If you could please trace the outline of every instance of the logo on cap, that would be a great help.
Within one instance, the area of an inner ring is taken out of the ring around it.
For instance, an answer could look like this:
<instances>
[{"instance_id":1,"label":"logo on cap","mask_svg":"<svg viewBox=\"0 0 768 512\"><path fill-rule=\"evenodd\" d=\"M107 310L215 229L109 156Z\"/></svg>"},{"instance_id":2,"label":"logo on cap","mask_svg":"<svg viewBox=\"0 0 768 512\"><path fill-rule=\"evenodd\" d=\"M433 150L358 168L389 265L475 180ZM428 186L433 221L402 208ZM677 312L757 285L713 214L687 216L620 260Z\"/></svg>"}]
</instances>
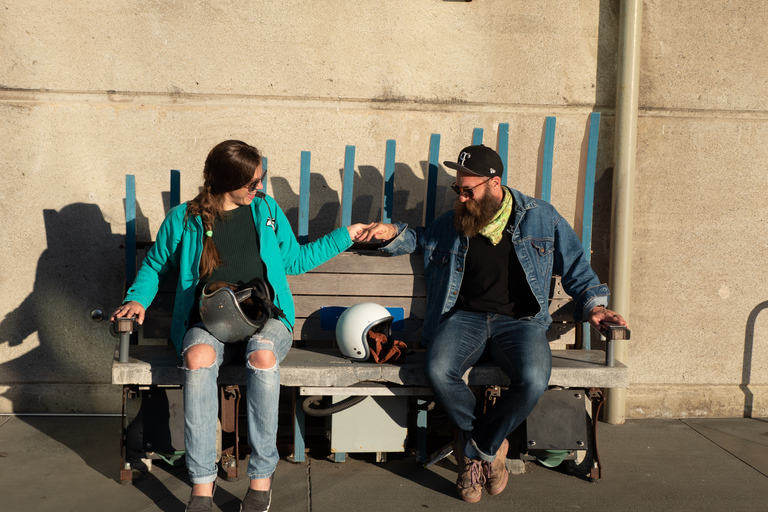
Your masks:
<instances>
[{"instance_id":1,"label":"logo on cap","mask_svg":"<svg viewBox=\"0 0 768 512\"><path fill-rule=\"evenodd\" d=\"M459 154L458 162L460 165L465 166L465 160L471 156L470 152L462 151L460 155Z\"/></svg>"}]
</instances>

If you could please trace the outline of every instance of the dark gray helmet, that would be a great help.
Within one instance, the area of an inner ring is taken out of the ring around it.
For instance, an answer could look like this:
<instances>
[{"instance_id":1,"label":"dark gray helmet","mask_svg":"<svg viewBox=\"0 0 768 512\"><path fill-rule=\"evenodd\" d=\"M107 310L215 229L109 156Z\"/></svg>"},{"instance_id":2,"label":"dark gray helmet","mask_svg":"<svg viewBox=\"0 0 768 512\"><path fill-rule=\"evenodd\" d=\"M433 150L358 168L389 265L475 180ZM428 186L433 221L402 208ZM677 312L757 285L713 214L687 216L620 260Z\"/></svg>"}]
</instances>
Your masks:
<instances>
[{"instance_id":1,"label":"dark gray helmet","mask_svg":"<svg viewBox=\"0 0 768 512\"><path fill-rule=\"evenodd\" d=\"M284 317L283 312L272 303L272 296L266 282L259 277L244 285L237 285L222 281L212 281L206 284L202 292L199 303L199 312L206 329L219 340L226 343L237 342L248 338L261 330L273 312L277 316Z\"/></svg>"}]
</instances>

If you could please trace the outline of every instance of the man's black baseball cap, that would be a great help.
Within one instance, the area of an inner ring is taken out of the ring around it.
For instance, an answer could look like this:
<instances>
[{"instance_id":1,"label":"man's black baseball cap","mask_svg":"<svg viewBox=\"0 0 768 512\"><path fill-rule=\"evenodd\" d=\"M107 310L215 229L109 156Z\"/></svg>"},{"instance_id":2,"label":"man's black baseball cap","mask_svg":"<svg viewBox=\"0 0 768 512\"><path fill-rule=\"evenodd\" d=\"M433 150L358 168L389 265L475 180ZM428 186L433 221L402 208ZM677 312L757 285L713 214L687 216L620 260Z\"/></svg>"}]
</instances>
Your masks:
<instances>
[{"instance_id":1,"label":"man's black baseball cap","mask_svg":"<svg viewBox=\"0 0 768 512\"><path fill-rule=\"evenodd\" d=\"M491 178L497 176L501 177L503 172L503 164L501 159L497 152L487 146L481 145L473 145L465 148L461 151L456 162L444 161L444 166L467 173Z\"/></svg>"}]
</instances>

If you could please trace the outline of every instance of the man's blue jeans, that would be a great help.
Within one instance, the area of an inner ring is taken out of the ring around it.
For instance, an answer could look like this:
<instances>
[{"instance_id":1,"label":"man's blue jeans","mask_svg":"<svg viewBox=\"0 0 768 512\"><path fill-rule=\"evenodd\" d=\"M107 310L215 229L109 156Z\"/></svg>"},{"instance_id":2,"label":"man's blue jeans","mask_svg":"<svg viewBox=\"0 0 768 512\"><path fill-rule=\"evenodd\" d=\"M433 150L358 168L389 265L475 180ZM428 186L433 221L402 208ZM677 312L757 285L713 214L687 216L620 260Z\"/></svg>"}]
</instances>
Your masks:
<instances>
[{"instance_id":1,"label":"man's blue jeans","mask_svg":"<svg viewBox=\"0 0 768 512\"><path fill-rule=\"evenodd\" d=\"M525 420L547 388L551 370L551 352L546 336L546 328L534 321L517 319L497 314L457 310L440 324L427 348L426 368L436 398L463 436L469 440L484 460L493 460L504 439ZM475 418L476 397L462 378L468 368L490 357L510 378L509 390L503 392L493 408L482 417Z\"/></svg>"},{"instance_id":2,"label":"man's blue jeans","mask_svg":"<svg viewBox=\"0 0 768 512\"><path fill-rule=\"evenodd\" d=\"M245 356L247 372L247 396L248 440L251 451L247 472L251 479L267 478L274 473L279 457L276 445L280 380L279 365L287 354L292 344L292 335L282 322L270 318L261 331L244 342L224 344L205 330L201 323L188 330L183 341L182 358L189 347L198 344L206 344L214 348L217 360L210 367L191 370L184 367L184 407L186 463L192 484L212 483L217 476L216 454L216 433L218 413L218 392L217 379L220 366L238 357ZM267 369L254 368L248 361L249 354L258 350L269 350L273 352L277 361L274 367Z\"/></svg>"}]
</instances>

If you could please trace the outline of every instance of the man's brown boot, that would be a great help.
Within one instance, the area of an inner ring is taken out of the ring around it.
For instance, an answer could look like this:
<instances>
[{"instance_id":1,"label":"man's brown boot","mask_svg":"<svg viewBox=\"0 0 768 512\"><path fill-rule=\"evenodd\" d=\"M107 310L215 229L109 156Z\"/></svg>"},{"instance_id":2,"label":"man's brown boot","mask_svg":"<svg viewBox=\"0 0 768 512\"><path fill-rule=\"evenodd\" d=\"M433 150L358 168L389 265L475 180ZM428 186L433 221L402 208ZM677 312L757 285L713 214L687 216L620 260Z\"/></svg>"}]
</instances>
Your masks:
<instances>
[{"instance_id":1,"label":"man's brown boot","mask_svg":"<svg viewBox=\"0 0 768 512\"><path fill-rule=\"evenodd\" d=\"M497 453L493 462L484 462L485 476L485 488L490 495L495 495L501 493L505 488L507 484L509 476L505 462L509 446L508 442L505 438Z\"/></svg>"},{"instance_id":2,"label":"man's brown boot","mask_svg":"<svg viewBox=\"0 0 768 512\"><path fill-rule=\"evenodd\" d=\"M464 439L457 439L454 444L454 453L458 467L458 477L456 483L458 493L464 501L472 503L478 502L481 498L482 492L482 488L485 482L485 475L483 469L482 461L475 460L467 458L464 454Z\"/></svg>"}]
</instances>

